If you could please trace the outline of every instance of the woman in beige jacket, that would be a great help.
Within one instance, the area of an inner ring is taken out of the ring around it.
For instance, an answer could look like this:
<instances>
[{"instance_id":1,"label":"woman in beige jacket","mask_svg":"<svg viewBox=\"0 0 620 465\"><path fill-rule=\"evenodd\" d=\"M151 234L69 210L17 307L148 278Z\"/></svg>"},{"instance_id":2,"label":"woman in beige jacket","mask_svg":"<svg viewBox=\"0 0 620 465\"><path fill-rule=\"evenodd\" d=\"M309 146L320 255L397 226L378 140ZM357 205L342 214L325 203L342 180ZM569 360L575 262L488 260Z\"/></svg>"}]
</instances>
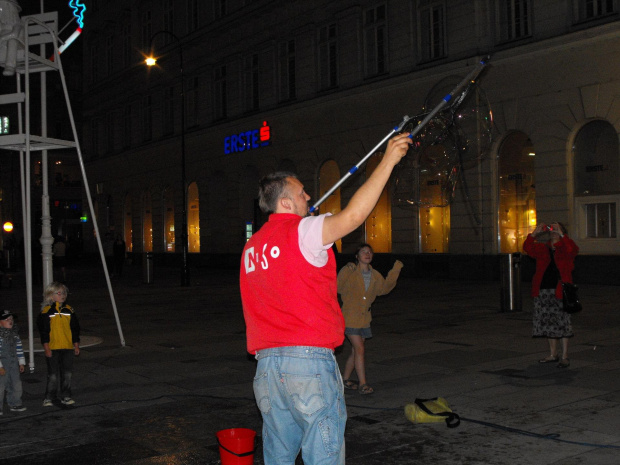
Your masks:
<instances>
[{"instance_id":1,"label":"woman in beige jacket","mask_svg":"<svg viewBox=\"0 0 620 465\"><path fill-rule=\"evenodd\" d=\"M385 279L384 277L370 265L373 257L373 251L371 246L367 244L361 244L356 253L357 264L349 263L341 269L338 275L338 292L341 296L343 304L342 309L345 321L345 333L352 346L352 351L345 364L344 376L344 386L348 389L358 389L360 394L370 394L375 391L367 384L365 370L365 351L364 340L373 336L370 329L371 315L371 306L377 296L387 294L394 288L403 265L398 259ZM355 369L359 385L349 378Z\"/></svg>"}]
</instances>

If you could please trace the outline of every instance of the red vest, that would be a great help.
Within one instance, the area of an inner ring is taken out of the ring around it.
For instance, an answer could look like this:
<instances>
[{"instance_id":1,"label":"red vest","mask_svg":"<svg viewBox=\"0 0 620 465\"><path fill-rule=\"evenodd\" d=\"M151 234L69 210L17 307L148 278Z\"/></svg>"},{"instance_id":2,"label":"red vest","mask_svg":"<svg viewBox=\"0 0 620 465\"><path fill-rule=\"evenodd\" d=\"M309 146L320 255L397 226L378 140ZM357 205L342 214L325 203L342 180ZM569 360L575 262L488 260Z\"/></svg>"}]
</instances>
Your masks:
<instances>
[{"instance_id":1,"label":"red vest","mask_svg":"<svg viewBox=\"0 0 620 465\"><path fill-rule=\"evenodd\" d=\"M344 319L337 300L336 264L333 250L328 250L328 264L319 268L309 263L300 252L298 237L298 227L302 217L292 214L272 214L267 223L246 243L241 262L240 285L246 329L248 352L253 353L261 349L288 346L310 346L334 349L344 342Z\"/></svg>"}]
</instances>

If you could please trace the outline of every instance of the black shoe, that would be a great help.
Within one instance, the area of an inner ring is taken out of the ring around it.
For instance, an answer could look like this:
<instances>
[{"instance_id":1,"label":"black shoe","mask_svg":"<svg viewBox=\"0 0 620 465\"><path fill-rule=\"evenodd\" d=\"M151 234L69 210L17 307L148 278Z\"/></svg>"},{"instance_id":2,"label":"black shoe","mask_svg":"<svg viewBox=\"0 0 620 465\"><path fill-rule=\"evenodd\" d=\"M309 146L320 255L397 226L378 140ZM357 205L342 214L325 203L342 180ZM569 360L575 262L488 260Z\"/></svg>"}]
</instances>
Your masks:
<instances>
[{"instance_id":1,"label":"black shoe","mask_svg":"<svg viewBox=\"0 0 620 465\"><path fill-rule=\"evenodd\" d=\"M15 406L9 407L9 410L12 412L21 412L27 410L27 408L21 405L17 405L19 406Z\"/></svg>"}]
</instances>

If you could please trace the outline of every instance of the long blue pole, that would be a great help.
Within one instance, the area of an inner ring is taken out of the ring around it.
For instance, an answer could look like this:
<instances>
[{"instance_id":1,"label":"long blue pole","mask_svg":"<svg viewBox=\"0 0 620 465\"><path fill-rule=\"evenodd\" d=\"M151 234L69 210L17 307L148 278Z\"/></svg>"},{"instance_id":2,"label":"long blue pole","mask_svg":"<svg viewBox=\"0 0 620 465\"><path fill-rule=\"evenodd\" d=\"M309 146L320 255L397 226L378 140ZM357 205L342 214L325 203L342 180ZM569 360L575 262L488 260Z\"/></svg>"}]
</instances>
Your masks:
<instances>
[{"instance_id":1,"label":"long blue pole","mask_svg":"<svg viewBox=\"0 0 620 465\"><path fill-rule=\"evenodd\" d=\"M445 96L439 104L434 107L418 125L414 128L409 137L413 138L416 134L424 128L428 122L450 102L454 96L470 83L474 81L486 65L488 61L489 57L481 61L476 66L450 93ZM395 134L403 130L404 126L414 117L404 116L403 121L386 136L336 183L309 209L310 213L315 212L320 205L353 174L386 142Z\"/></svg>"}]
</instances>

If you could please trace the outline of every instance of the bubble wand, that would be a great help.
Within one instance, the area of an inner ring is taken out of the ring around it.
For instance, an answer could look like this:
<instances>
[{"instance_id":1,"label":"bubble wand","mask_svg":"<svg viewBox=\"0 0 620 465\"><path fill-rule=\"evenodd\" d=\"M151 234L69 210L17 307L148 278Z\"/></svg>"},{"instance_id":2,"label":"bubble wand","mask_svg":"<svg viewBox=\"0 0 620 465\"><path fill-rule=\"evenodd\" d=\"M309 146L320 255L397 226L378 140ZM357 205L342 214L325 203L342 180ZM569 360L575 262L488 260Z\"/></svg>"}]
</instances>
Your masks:
<instances>
[{"instance_id":1,"label":"bubble wand","mask_svg":"<svg viewBox=\"0 0 620 465\"><path fill-rule=\"evenodd\" d=\"M60 54L68 47L74 42L81 33L84 25L84 13L86 10L86 6L78 0L70 0L69 5L73 10L74 19L79 23L77 28L58 49L58 54Z\"/></svg>"},{"instance_id":2,"label":"bubble wand","mask_svg":"<svg viewBox=\"0 0 620 465\"><path fill-rule=\"evenodd\" d=\"M487 64L490 57L488 55L485 59L481 60L471 72L448 94L441 100L412 131L408 137L412 138L448 104L453 98L457 94L470 83L474 81L482 71ZM381 146L395 134L401 131L408 122L416 116L410 117L405 115L402 122L397 126L372 149L333 186L310 208L309 212L314 213L321 204L368 160ZM460 98L454 102L458 105L464 99Z\"/></svg>"}]
</instances>

